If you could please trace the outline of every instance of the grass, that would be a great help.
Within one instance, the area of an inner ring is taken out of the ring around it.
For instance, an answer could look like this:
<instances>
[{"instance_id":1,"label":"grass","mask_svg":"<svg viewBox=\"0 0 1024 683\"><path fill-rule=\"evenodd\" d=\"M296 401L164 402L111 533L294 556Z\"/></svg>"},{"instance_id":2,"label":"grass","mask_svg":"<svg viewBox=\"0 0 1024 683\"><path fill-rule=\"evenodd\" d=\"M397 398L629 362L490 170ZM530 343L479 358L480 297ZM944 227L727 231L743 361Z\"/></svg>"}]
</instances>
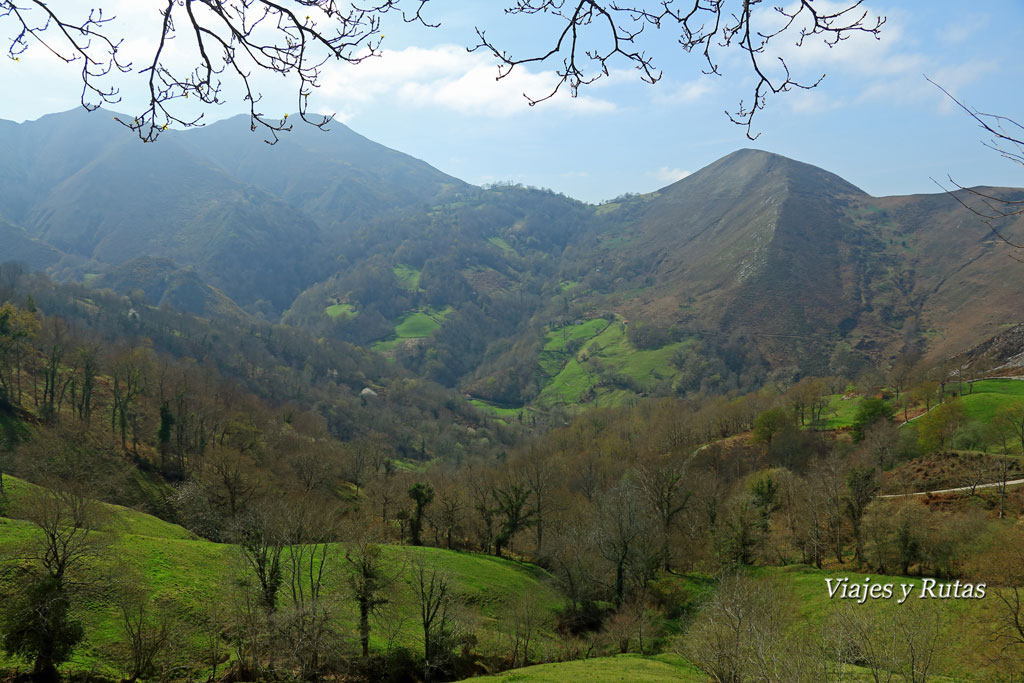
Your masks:
<instances>
[{"instance_id":1,"label":"grass","mask_svg":"<svg viewBox=\"0 0 1024 683\"><path fill-rule=\"evenodd\" d=\"M413 312L404 316L395 327L395 334L400 338L425 338L440 328L445 318L454 311L450 306L440 311L428 308L424 310Z\"/></svg>"},{"instance_id":2,"label":"grass","mask_svg":"<svg viewBox=\"0 0 1024 683\"><path fill-rule=\"evenodd\" d=\"M878 610L887 607L897 608L896 600L877 599L858 604L853 600L829 597L826 579L849 578L851 582L862 582L869 576L872 584L894 584L894 593L901 594L900 584L913 584L910 600L916 600L922 584L922 578L871 574L858 574L855 570L816 569L806 565L791 565L782 567L752 567L745 570L755 577L778 580L791 591L797 611L797 623L818 632L834 610L847 604L857 609ZM993 653L993 644L986 629L981 626L979 621L990 617L998 601L990 592L984 599L938 600L933 602L951 610L946 619L946 632L932 668L936 680L997 680L999 663L984 658ZM715 585L704 575L669 575L666 580L680 582L692 595L711 595ZM852 666L853 680L873 680L866 669Z\"/></svg>"},{"instance_id":3,"label":"grass","mask_svg":"<svg viewBox=\"0 0 1024 683\"><path fill-rule=\"evenodd\" d=\"M403 264L392 267L392 270L401 287L409 291L418 291L422 271Z\"/></svg>"},{"instance_id":4,"label":"grass","mask_svg":"<svg viewBox=\"0 0 1024 683\"><path fill-rule=\"evenodd\" d=\"M629 342L623 324L597 318L549 332L538 358L539 370L547 380L538 399L540 405L573 405L581 403L595 403L599 405L616 405L634 394L630 387L621 385L628 382L643 389L649 388L655 382L672 378L677 372L670 362L676 353L689 347L690 341L675 342L657 349L638 349ZM578 351L571 353L569 344L578 340ZM585 361L591 357L597 360L599 367Z\"/></svg>"},{"instance_id":5,"label":"grass","mask_svg":"<svg viewBox=\"0 0 1024 683\"><path fill-rule=\"evenodd\" d=\"M507 421L512 420L516 420L524 416L528 412L526 408L504 407L500 406L478 399L470 399L470 403L479 408L496 417L501 418Z\"/></svg>"},{"instance_id":6,"label":"grass","mask_svg":"<svg viewBox=\"0 0 1024 683\"><path fill-rule=\"evenodd\" d=\"M863 397L859 396L852 397L844 400L843 395L830 395L830 403L825 415L824 429L834 430L848 427L852 427L857 411Z\"/></svg>"},{"instance_id":7,"label":"grass","mask_svg":"<svg viewBox=\"0 0 1024 683\"><path fill-rule=\"evenodd\" d=\"M585 681L589 683L608 683L621 681L678 682L704 683L708 677L679 656L672 655L644 656L627 654L610 657L591 658L586 660L537 665L509 671L482 679L510 683L562 683L566 681Z\"/></svg>"},{"instance_id":8,"label":"grass","mask_svg":"<svg viewBox=\"0 0 1024 683\"><path fill-rule=\"evenodd\" d=\"M499 236L493 236L487 239L487 242L497 247L507 254L515 254L515 250L502 238Z\"/></svg>"},{"instance_id":9,"label":"grass","mask_svg":"<svg viewBox=\"0 0 1024 683\"><path fill-rule=\"evenodd\" d=\"M240 570L240 556L235 546L200 540L183 528L126 508L107 506L114 514L108 535L111 545L97 568L110 577L108 586L136 575L155 605L166 612L178 628L186 630L204 621L216 604L223 610L222 617L230 620L236 579ZM465 609L479 640L478 650L485 653L497 651L508 606L528 595L535 602L546 625L540 637L540 651L545 654L554 649L554 612L562 606L562 599L544 571L534 566L489 556L428 548L383 546L386 562L395 572L404 571L389 595L402 623L395 642L416 652L422 647L421 634L417 628L418 609L411 583L411 568L417 561L440 568L451 577L452 592ZM87 637L75 652L70 666L75 669L119 676L115 656L123 638L117 609L110 597L97 597L77 603L74 616L84 625ZM335 622L342 631L354 632L358 622L357 610L347 587L343 545L330 546L325 592L334 603ZM23 556L17 549L32 541L37 532L32 524L16 519L0 518L0 559ZM33 486L5 476L12 501L11 514L17 516L19 503ZM385 645L379 630L372 633L371 646L382 650ZM287 584L279 596L282 606L289 601ZM16 665L0 656L0 668ZM183 647L179 656L187 660L191 648ZM182 663L199 668L197 661Z\"/></svg>"},{"instance_id":10,"label":"grass","mask_svg":"<svg viewBox=\"0 0 1024 683\"><path fill-rule=\"evenodd\" d=\"M986 423L991 422L1000 406L1008 403L1019 402L1024 402L1024 380L1006 380L994 379L974 382L972 387L961 398L965 412L968 418Z\"/></svg>"},{"instance_id":11,"label":"grass","mask_svg":"<svg viewBox=\"0 0 1024 683\"><path fill-rule=\"evenodd\" d=\"M346 303L342 303L340 304L334 304L326 307L325 312L332 319L355 317L357 313L353 305Z\"/></svg>"}]
</instances>

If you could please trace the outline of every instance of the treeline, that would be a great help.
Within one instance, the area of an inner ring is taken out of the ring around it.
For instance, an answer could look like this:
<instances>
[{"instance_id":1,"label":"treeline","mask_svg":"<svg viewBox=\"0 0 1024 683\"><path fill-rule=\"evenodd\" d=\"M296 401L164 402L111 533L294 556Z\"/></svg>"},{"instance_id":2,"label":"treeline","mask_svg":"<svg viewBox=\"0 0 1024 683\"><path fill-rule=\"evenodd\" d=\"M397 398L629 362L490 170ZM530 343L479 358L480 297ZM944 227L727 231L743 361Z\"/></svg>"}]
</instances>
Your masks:
<instances>
[{"instance_id":1,"label":"treeline","mask_svg":"<svg viewBox=\"0 0 1024 683\"><path fill-rule=\"evenodd\" d=\"M165 309L135 307L130 299L73 285L61 286L10 265L3 268L5 286L0 295L0 408L7 424L38 423L43 430L76 433L109 453L110 460L127 457L165 482L201 481L222 491L212 496L221 517L235 514L243 479L258 479L264 460L292 475L274 474L287 489L309 490L316 485L335 492L342 481L359 483L360 454L373 451L379 468L385 460L461 459L468 453L495 455L517 441L516 428L485 417L456 394L413 376L377 355L342 342L319 340L302 330L255 323L243 329L229 321L210 321ZM11 428L2 442L13 449L24 434ZM153 512L166 503L148 493L146 503ZM312 462L320 472L315 475L305 470ZM143 503L138 498L113 502Z\"/></svg>"}]
</instances>

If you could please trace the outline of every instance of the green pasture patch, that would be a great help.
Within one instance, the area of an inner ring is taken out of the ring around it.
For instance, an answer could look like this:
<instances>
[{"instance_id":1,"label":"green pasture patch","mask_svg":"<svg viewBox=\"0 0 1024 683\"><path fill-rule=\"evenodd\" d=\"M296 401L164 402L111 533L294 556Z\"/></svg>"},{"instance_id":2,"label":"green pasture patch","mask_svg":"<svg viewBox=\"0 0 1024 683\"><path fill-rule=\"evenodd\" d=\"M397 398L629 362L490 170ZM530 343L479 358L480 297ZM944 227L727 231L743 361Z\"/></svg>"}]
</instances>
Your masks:
<instances>
[{"instance_id":1,"label":"green pasture patch","mask_svg":"<svg viewBox=\"0 0 1024 683\"><path fill-rule=\"evenodd\" d=\"M440 311L429 308L423 310L412 312L404 316L395 327L395 334L401 338L425 338L440 328L445 318L454 311L450 306Z\"/></svg>"},{"instance_id":2,"label":"green pasture patch","mask_svg":"<svg viewBox=\"0 0 1024 683\"><path fill-rule=\"evenodd\" d=\"M565 351L567 343L573 340L589 340L604 331L610 323L603 318L594 318L583 321L579 324L572 323L556 330L551 331L547 333L544 347L544 351Z\"/></svg>"},{"instance_id":3,"label":"green pasture patch","mask_svg":"<svg viewBox=\"0 0 1024 683\"><path fill-rule=\"evenodd\" d=\"M986 393L992 393L1020 397L1024 400L1024 380L1002 379L991 379L987 380L980 380L973 383L973 389L968 389L970 395Z\"/></svg>"},{"instance_id":4,"label":"green pasture patch","mask_svg":"<svg viewBox=\"0 0 1024 683\"><path fill-rule=\"evenodd\" d=\"M707 675L682 658L672 655L662 655L651 657L631 654L609 657L600 657L574 661L537 665L508 671L481 679L511 683L562 683L566 681L585 681L589 683L606 683L626 681L702 683L707 680Z\"/></svg>"},{"instance_id":5,"label":"green pasture patch","mask_svg":"<svg viewBox=\"0 0 1024 683\"><path fill-rule=\"evenodd\" d=\"M492 415L503 418L516 419L525 414L526 409L522 407L503 407L478 399L470 399L470 403Z\"/></svg>"},{"instance_id":6,"label":"green pasture patch","mask_svg":"<svg viewBox=\"0 0 1024 683\"><path fill-rule=\"evenodd\" d=\"M829 397L829 405L824 414L824 429L834 430L848 427L852 427L858 408L863 399L862 395L849 398L843 398L843 395L837 394Z\"/></svg>"},{"instance_id":7,"label":"green pasture patch","mask_svg":"<svg viewBox=\"0 0 1024 683\"><path fill-rule=\"evenodd\" d=\"M392 270L401 287L409 291L418 291L422 271L403 264L392 267Z\"/></svg>"},{"instance_id":8,"label":"green pasture patch","mask_svg":"<svg viewBox=\"0 0 1024 683\"><path fill-rule=\"evenodd\" d=\"M395 327L395 331L398 336L404 338L421 338L426 337L441 327L437 320L425 313L419 312L406 315Z\"/></svg>"},{"instance_id":9,"label":"green pasture patch","mask_svg":"<svg viewBox=\"0 0 1024 683\"><path fill-rule=\"evenodd\" d=\"M346 303L342 303L340 304L334 304L325 308L325 313L332 319L355 317L358 314L353 305Z\"/></svg>"},{"instance_id":10,"label":"green pasture patch","mask_svg":"<svg viewBox=\"0 0 1024 683\"><path fill-rule=\"evenodd\" d=\"M543 404L576 404L584 402L594 402L599 405L615 405L634 395L633 386L647 388L655 382L673 377L678 371L670 364L674 354L692 344L689 340L671 343L656 349L637 349L628 340L623 323L597 318L546 333L545 347L538 356L539 369L544 376L550 379L541 391L539 402ZM568 352L568 343L573 340L580 340L579 350L571 357ZM597 365L585 362L591 358L597 360Z\"/></svg>"},{"instance_id":11,"label":"green pasture patch","mask_svg":"<svg viewBox=\"0 0 1024 683\"><path fill-rule=\"evenodd\" d=\"M502 238L499 236L493 236L487 239L487 242L497 247L507 254L515 254L515 250Z\"/></svg>"},{"instance_id":12,"label":"green pasture patch","mask_svg":"<svg viewBox=\"0 0 1024 683\"><path fill-rule=\"evenodd\" d=\"M986 424L991 422L999 408L1004 405L1015 402L1024 402L1024 397L995 393L964 394L960 399L967 418L979 421Z\"/></svg>"}]
</instances>

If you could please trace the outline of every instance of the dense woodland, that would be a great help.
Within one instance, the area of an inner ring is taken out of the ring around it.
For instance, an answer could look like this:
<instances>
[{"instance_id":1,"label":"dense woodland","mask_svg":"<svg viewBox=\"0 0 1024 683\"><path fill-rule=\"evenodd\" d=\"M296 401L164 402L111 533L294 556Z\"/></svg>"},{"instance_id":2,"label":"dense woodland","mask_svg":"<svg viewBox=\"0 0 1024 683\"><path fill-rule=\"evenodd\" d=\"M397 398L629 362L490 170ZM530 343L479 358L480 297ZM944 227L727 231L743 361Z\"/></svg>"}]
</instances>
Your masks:
<instances>
[{"instance_id":1,"label":"dense woodland","mask_svg":"<svg viewBox=\"0 0 1024 683\"><path fill-rule=\"evenodd\" d=\"M479 410L451 391L363 348L287 326L207 320L81 285L59 285L14 263L0 267L0 386L2 413L3 601L0 625L8 666L47 681L87 642L101 642L106 674L130 678L449 680L511 667L628 652L674 652L715 680L849 680L852 671L886 680L922 681L935 674L964 675L967 664L994 675L1020 676L1022 541L1018 523L1024 499L1008 482L1024 473L1024 397L1001 396L982 413L970 402L983 369L980 361L923 362L914 352L854 377L807 377L787 385L765 383L757 390L654 396L574 413L525 411L502 417ZM231 544L231 556L210 579L211 599L199 621L174 596L153 594L152 575L115 561L120 513L97 501L127 506L185 527L197 539ZM822 572L811 589L820 604L825 576L908 576L987 584L987 597L858 608L834 603L812 620L783 567ZM555 596L544 604L536 589L513 595L494 617L456 591L454 556L504 557L510 566L535 567L542 585ZM961 494L885 499L879 495L967 486ZM971 660L948 639L972 619ZM118 613L101 634L87 632L90 610ZM394 555L401 548L434 547L453 554ZM411 618L416 637L397 636Z\"/></svg>"}]
</instances>

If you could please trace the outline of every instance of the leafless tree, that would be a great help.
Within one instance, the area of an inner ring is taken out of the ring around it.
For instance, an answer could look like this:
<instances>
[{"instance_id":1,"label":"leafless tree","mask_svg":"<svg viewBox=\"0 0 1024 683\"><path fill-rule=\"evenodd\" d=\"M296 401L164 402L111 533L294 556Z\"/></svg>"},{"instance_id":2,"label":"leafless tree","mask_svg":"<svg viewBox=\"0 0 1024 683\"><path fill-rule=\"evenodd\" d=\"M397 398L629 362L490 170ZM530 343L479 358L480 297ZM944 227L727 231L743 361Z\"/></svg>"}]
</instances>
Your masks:
<instances>
[{"instance_id":1,"label":"leafless tree","mask_svg":"<svg viewBox=\"0 0 1024 683\"><path fill-rule=\"evenodd\" d=\"M852 648L857 664L866 667L875 681L903 680L907 683L923 683L928 680L936 656L946 648L949 641L944 634L952 613L944 600L924 600L912 595L903 605L897 604L895 600L888 600L876 610L867 610L859 605L845 605L831 616L826 628L835 629Z\"/></svg>"},{"instance_id":2,"label":"leafless tree","mask_svg":"<svg viewBox=\"0 0 1024 683\"><path fill-rule=\"evenodd\" d=\"M819 37L832 48L858 32L879 37L886 18L873 16L862 6L862 0L831 5L817 0L801 0L796 4L774 7L774 12L760 9L761 0L663 0L656 2L605 0L517 0L505 13L516 15L549 15L557 18L558 32L549 48L529 57L515 57L488 39L484 30L477 28L479 44L472 49L489 51L500 61L498 79L508 76L515 68L533 63L562 63L554 69L559 79L552 91L534 96L523 94L531 105L549 99L566 86L574 97L580 88L608 75L617 63L637 69L641 80L652 85L660 80L663 74L643 45L645 31L665 29L678 32L678 43L685 52L701 54L705 66L702 73L720 75L719 52L733 48L744 52L755 81L752 97L727 114L731 121L746 128L748 137L756 138L751 129L755 114L766 106L768 96L796 89L809 89L819 85L825 74L807 81L791 73L783 57L777 56L777 70L767 49L772 40L791 38L799 48L809 39Z\"/></svg>"},{"instance_id":3,"label":"leafless tree","mask_svg":"<svg viewBox=\"0 0 1024 683\"><path fill-rule=\"evenodd\" d=\"M420 556L412 562L411 581L414 594L419 607L421 628L423 635L425 670L424 681L431 681L435 672L445 667L448 663L456 636L457 625L456 612L457 605L453 594L451 577L442 569Z\"/></svg>"},{"instance_id":4,"label":"leafless tree","mask_svg":"<svg viewBox=\"0 0 1024 683\"><path fill-rule=\"evenodd\" d=\"M172 125L189 126L203 125L203 113L179 101L189 99L204 106L224 103L223 83L230 80L245 93L253 130L262 129L273 144L279 132L292 129L286 115L281 119L261 112L255 74L268 71L297 79L297 110L303 119L322 128L331 120L330 116L307 117L309 94L318 86L324 65L331 60L356 64L380 53L382 16L397 11L405 21L428 25L420 13L428 0L373 0L361 6L336 0L163 0L158 4L159 35L140 67L126 60L123 49L124 38L118 35L114 16L98 7L78 12L54 9L53 3L39 0L0 0L0 24L13 24L14 35L7 47L8 56L17 60L34 44L40 45L61 60L81 66L82 105L89 110L121 101L116 75L136 73L144 80L148 98L145 109L131 118L117 119L146 142L153 141Z\"/></svg>"},{"instance_id":5,"label":"leafless tree","mask_svg":"<svg viewBox=\"0 0 1024 683\"><path fill-rule=\"evenodd\" d=\"M727 682L752 680L769 681L791 681L810 680L803 671L808 662L794 652L794 640L788 637L795 619L794 599L778 580L758 580L742 575L724 576L713 597L704 605L681 643L682 653L702 668L714 681Z\"/></svg>"},{"instance_id":6,"label":"leafless tree","mask_svg":"<svg viewBox=\"0 0 1024 683\"><path fill-rule=\"evenodd\" d=\"M432 26L421 14L428 0L371 0L367 6L330 0L161 0L157 35L138 66L128 61L113 16L96 7L77 14L56 9L45 0L0 0L0 23L13 23L14 35L7 47L8 56L18 60L32 44L39 44L61 60L81 66L81 103L88 109L120 102L119 82L136 73L144 82L148 104L132 118L117 119L148 142L170 127L203 125L203 106L225 103L225 83L240 88L249 107L252 130L262 129L271 145L291 126L286 115L280 118L261 112L257 74L270 71L296 80L297 109L302 119L323 128L332 116L307 116L309 96L319 84L328 60L356 64L380 53L383 16L398 12L406 22ZM769 95L816 87L825 74L808 79L792 74L783 57L769 54L770 42L790 38L798 48L810 39L820 39L832 48L858 32L878 37L886 20L863 9L861 0L847 0L836 7L819 0L802 0L794 5L761 10L761 0L672 0L621 2L615 0L516 0L505 12L512 15L549 15L558 19L550 47L530 57L515 57L494 44L478 27L479 42L472 50L487 50L499 60L499 80L521 65L556 62L557 84L549 93L526 97L531 105L547 99L566 86L575 97L579 89L606 75L619 62L637 69L643 82L656 83L663 75L644 45L645 32L662 29L678 32L678 44L687 53L701 54L706 74L720 74L719 53L732 49L742 52L755 82L750 100L741 101L729 119L745 127L750 138L753 116L765 107Z\"/></svg>"},{"instance_id":7,"label":"leafless tree","mask_svg":"<svg viewBox=\"0 0 1024 683\"><path fill-rule=\"evenodd\" d=\"M640 490L660 525L662 565L664 569L670 570L672 566L673 552L671 540L673 528L681 515L686 510L692 495L692 491L687 480L686 461L677 457L668 456L646 464L638 470L637 477Z\"/></svg>"},{"instance_id":8,"label":"leafless tree","mask_svg":"<svg viewBox=\"0 0 1024 683\"><path fill-rule=\"evenodd\" d=\"M1 644L9 652L31 657L34 661L34 679L42 681L58 680L56 667L65 661L82 638L82 626L70 617L70 610L76 600L108 584L94 566L94 560L103 554L112 539L104 530L109 515L103 506L83 494L79 487L57 483L50 489L32 489L19 505L19 515L37 527L37 532L20 553L25 563L20 566L14 582L7 585L14 590L1 600L4 637Z\"/></svg>"},{"instance_id":9,"label":"leafless tree","mask_svg":"<svg viewBox=\"0 0 1024 683\"><path fill-rule=\"evenodd\" d=\"M126 681L133 683L140 678L151 678L157 671L160 665L160 661L172 644L173 636L170 617L165 613L154 609L152 602L141 586L131 586L128 590L124 590L118 601L122 628L125 641L122 662Z\"/></svg>"}]
</instances>

